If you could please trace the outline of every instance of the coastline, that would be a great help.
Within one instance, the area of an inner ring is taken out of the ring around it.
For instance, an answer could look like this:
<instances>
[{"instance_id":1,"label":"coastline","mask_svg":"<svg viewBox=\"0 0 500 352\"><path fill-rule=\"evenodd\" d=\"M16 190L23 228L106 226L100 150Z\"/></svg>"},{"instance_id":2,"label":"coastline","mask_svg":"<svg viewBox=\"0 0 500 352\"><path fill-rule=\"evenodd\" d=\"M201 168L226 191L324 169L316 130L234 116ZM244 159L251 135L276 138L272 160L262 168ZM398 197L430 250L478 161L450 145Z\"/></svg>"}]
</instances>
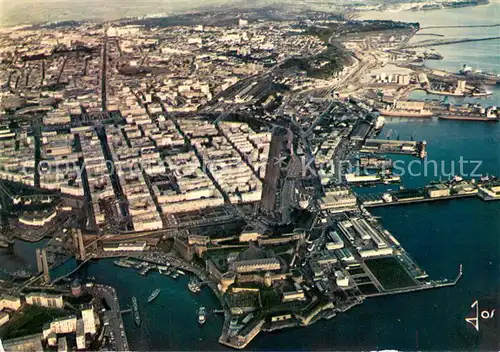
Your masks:
<instances>
[{"instance_id":1,"label":"coastline","mask_svg":"<svg viewBox=\"0 0 500 352\"><path fill-rule=\"evenodd\" d=\"M108 18L100 18L101 13L87 14L78 19L71 17L47 20L33 19L27 22L11 23L6 19L4 24L0 24L0 33L7 31L28 29L39 26L56 26L71 22L100 24L127 21L155 19L162 18L166 19L177 16L184 16L197 15L213 11L218 12L236 13L243 12L250 12L259 10L259 6L245 7L242 9L236 8L237 4L227 3L223 0L221 4L217 5L203 5L196 9L174 10L170 12L161 12L159 13L154 10L148 11L140 15L124 15L112 16ZM500 0L484 0L470 0L476 3L465 3L461 6L457 6L452 3L444 3L439 7L426 9L416 8L405 8L405 3L399 3L397 9L389 8L383 8L374 10L369 8L363 9L356 8L355 12L359 13L363 15L372 12L382 12L388 14L406 12L416 13L421 12L430 12L454 9L462 9L487 6L493 3L497 3ZM309 4L304 4L309 11L326 12L336 13L337 9L333 11L314 7L314 3ZM283 7L286 4L278 2L271 5L278 9ZM41 11L34 6L30 11ZM70 8L63 8L65 13L69 12ZM70 7L71 3L69 2L65 5L61 5ZM22 21L26 21L25 12ZM164 5L161 1L158 6ZM51 12L51 16L55 15ZM104 9L109 12L109 9ZM222 1L215 1L217 3ZM242 2L243 7L245 3Z\"/></svg>"},{"instance_id":2,"label":"coastline","mask_svg":"<svg viewBox=\"0 0 500 352\"><path fill-rule=\"evenodd\" d=\"M331 318L335 316L335 312L330 309L324 310L326 311L321 310L318 315L312 318L311 323L306 325L310 325L315 322L324 318L327 319ZM264 331L270 331L279 330L287 328L292 327L291 323L289 323L278 325L274 328L272 327L267 330L265 326L257 322L255 326L260 330ZM190 267L187 266L182 268L192 273L201 279L205 278L206 280L206 275L204 274L202 269L198 269L194 266ZM212 291L216 296L222 306L224 307L224 300L217 288L212 282L209 286ZM224 317L223 330L220 339L222 339L227 328L230 322L231 314L230 316L230 312L227 316L225 313ZM258 330L252 330L250 335L252 340L258 334ZM239 346L233 345L228 346L235 348L240 348ZM245 347L251 340L245 343L243 347ZM187 291L184 286L182 290ZM296 324L292 326L303 326L301 325L296 325ZM342 311L350 309L350 307ZM99 261L101 259L96 259Z\"/></svg>"}]
</instances>

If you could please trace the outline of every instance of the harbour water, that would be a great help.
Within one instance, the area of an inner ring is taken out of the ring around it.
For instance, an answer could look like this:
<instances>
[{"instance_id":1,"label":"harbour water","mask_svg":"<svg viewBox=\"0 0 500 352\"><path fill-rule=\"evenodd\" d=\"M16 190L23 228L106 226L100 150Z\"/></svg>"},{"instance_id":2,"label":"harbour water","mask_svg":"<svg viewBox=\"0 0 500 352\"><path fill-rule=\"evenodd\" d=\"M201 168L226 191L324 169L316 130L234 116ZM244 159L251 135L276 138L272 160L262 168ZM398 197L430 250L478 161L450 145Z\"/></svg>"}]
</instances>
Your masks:
<instances>
[{"instance_id":1,"label":"harbour water","mask_svg":"<svg viewBox=\"0 0 500 352\"><path fill-rule=\"evenodd\" d=\"M498 319L482 320L479 333L463 319L473 314L470 305L478 299L481 309L499 309L500 275L500 241L499 202L483 202L476 198L460 200L372 209L373 213L433 279L456 277L460 263L464 268L464 275L455 287L372 299L329 321L316 323L312 327L260 334L250 345L248 349L285 350L371 350L375 349L426 350L498 350ZM133 295L139 299L142 323L140 327L135 326L131 314L124 315L124 321L131 350L218 350L225 349L217 342L221 329L222 317L211 314L202 328L198 325L196 313L199 306L218 309L218 302L207 288L195 295L187 289L188 277L182 277L175 281L156 272L144 277L131 270L114 266L110 260L88 263L78 274L83 280L87 278L116 287L122 308L130 304ZM500 175L500 124L477 123L426 119L388 119L380 138L384 138L387 131L392 130L404 139L428 140L429 159L445 162L449 173L451 162L461 159L483 161L479 173ZM497 22L500 4L496 3L487 6L420 13L365 14L363 18L388 18L398 20L418 21L426 25L456 25L460 18L460 24L477 24ZM499 71L498 41L471 44L467 43L436 47L445 57L443 61L431 63L437 67L456 70L465 62L474 67ZM2 262L17 265L23 261L34 264L30 256L34 249L32 244L16 243L15 255L0 252ZM420 186L435 178L433 174L425 176L402 176L406 187ZM153 303L147 304L147 297L157 287L163 291ZM500 103L500 90L495 89L494 99ZM499 27L483 29L498 33ZM457 29L463 36L462 32L476 29Z\"/></svg>"}]
</instances>

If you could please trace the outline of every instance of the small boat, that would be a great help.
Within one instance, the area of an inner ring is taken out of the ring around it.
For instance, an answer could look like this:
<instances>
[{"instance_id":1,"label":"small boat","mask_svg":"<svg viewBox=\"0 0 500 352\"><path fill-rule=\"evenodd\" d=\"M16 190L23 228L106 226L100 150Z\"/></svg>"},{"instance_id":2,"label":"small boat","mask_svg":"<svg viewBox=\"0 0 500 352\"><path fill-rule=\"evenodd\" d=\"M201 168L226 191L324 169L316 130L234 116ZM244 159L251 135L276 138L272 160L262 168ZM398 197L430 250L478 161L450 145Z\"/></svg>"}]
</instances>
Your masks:
<instances>
[{"instance_id":1,"label":"small boat","mask_svg":"<svg viewBox=\"0 0 500 352\"><path fill-rule=\"evenodd\" d=\"M196 293L200 291L200 286L198 281L199 280L193 279L188 283L188 287L191 292Z\"/></svg>"},{"instance_id":2,"label":"small boat","mask_svg":"<svg viewBox=\"0 0 500 352\"><path fill-rule=\"evenodd\" d=\"M206 321L206 308L204 307L200 307L200 309L198 311L198 321L200 325L203 325Z\"/></svg>"},{"instance_id":3,"label":"small boat","mask_svg":"<svg viewBox=\"0 0 500 352\"><path fill-rule=\"evenodd\" d=\"M117 266L127 268L131 268L132 266L131 264L124 260L117 260L113 261L113 265L114 264Z\"/></svg>"},{"instance_id":4,"label":"small boat","mask_svg":"<svg viewBox=\"0 0 500 352\"><path fill-rule=\"evenodd\" d=\"M148 298L148 303L150 303L155 299L157 298L161 291L160 289L155 289Z\"/></svg>"},{"instance_id":5,"label":"small boat","mask_svg":"<svg viewBox=\"0 0 500 352\"><path fill-rule=\"evenodd\" d=\"M176 270L179 275L185 275L185 272L179 269Z\"/></svg>"}]
</instances>

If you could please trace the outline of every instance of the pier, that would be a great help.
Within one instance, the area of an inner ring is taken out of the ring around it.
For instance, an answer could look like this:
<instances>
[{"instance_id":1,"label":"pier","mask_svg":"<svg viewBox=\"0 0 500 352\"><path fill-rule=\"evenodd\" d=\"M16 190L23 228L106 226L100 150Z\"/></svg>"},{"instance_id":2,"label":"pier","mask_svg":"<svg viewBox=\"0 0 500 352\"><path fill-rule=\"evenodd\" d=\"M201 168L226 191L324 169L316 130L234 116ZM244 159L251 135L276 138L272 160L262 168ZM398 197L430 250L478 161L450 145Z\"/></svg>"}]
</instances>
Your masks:
<instances>
[{"instance_id":1,"label":"pier","mask_svg":"<svg viewBox=\"0 0 500 352\"><path fill-rule=\"evenodd\" d=\"M494 40L500 39L500 36L494 36L492 37L479 38L467 39L459 39L445 40L447 39L439 40L434 40L424 41L416 44L404 46L405 49L422 48L420 47L436 46L454 44L470 42L476 42Z\"/></svg>"},{"instance_id":2,"label":"pier","mask_svg":"<svg viewBox=\"0 0 500 352\"><path fill-rule=\"evenodd\" d=\"M442 201L448 200L477 197L484 201L489 201L500 200L500 182L496 181L477 184L471 181L461 181L457 183L450 182L430 184L423 188L409 189L398 192L390 192L374 194L357 195L358 200L363 207L369 208L407 204Z\"/></svg>"},{"instance_id":3,"label":"pier","mask_svg":"<svg viewBox=\"0 0 500 352\"><path fill-rule=\"evenodd\" d=\"M361 149L362 153L388 154L411 155L423 158L427 155L426 146L426 141L419 142L415 141L394 140L374 139L366 139L365 143Z\"/></svg>"},{"instance_id":4,"label":"pier","mask_svg":"<svg viewBox=\"0 0 500 352\"><path fill-rule=\"evenodd\" d=\"M455 286L463 275L462 265L460 265L459 273L456 278L452 281L442 280L434 281L430 281L415 287L402 288L393 290L389 290L381 292L365 295L365 297L376 297L388 295L399 294L419 291L431 289L442 288L451 286Z\"/></svg>"}]
</instances>

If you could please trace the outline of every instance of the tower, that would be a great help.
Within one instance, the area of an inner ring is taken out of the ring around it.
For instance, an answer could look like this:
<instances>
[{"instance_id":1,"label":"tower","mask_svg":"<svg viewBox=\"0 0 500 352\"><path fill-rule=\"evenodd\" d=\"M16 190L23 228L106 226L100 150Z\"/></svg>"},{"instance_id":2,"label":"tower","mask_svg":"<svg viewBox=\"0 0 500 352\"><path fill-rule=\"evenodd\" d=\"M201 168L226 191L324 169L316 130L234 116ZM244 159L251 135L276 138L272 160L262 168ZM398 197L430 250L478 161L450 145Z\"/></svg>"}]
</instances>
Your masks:
<instances>
[{"instance_id":1,"label":"tower","mask_svg":"<svg viewBox=\"0 0 500 352\"><path fill-rule=\"evenodd\" d=\"M43 271L43 267L42 256L41 249L36 249L36 255L37 271L38 273L42 273Z\"/></svg>"},{"instance_id":2,"label":"tower","mask_svg":"<svg viewBox=\"0 0 500 352\"><path fill-rule=\"evenodd\" d=\"M72 235L73 243L75 250L75 256L77 260L85 260L86 256L86 251L83 239L83 237L81 229L77 228L72 230Z\"/></svg>"},{"instance_id":3,"label":"tower","mask_svg":"<svg viewBox=\"0 0 500 352\"><path fill-rule=\"evenodd\" d=\"M79 252L80 260L85 260L86 256L86 253L85 246L83 241L83 237L81 229L76 229L78 242Z\"/></svg>"},{"instance_id":4,"label":"tower","mask_svg":"<svg viewBox=\"0 0 500 352\"><path fill-rule=\"evenodd\" d=\"M41 252L41 259L43 270L43 277L45 282L48 283L50 282L50 277L49 268L48 264L47 257L46 249L42 249Z\"/></svg>"}]
</instances>

